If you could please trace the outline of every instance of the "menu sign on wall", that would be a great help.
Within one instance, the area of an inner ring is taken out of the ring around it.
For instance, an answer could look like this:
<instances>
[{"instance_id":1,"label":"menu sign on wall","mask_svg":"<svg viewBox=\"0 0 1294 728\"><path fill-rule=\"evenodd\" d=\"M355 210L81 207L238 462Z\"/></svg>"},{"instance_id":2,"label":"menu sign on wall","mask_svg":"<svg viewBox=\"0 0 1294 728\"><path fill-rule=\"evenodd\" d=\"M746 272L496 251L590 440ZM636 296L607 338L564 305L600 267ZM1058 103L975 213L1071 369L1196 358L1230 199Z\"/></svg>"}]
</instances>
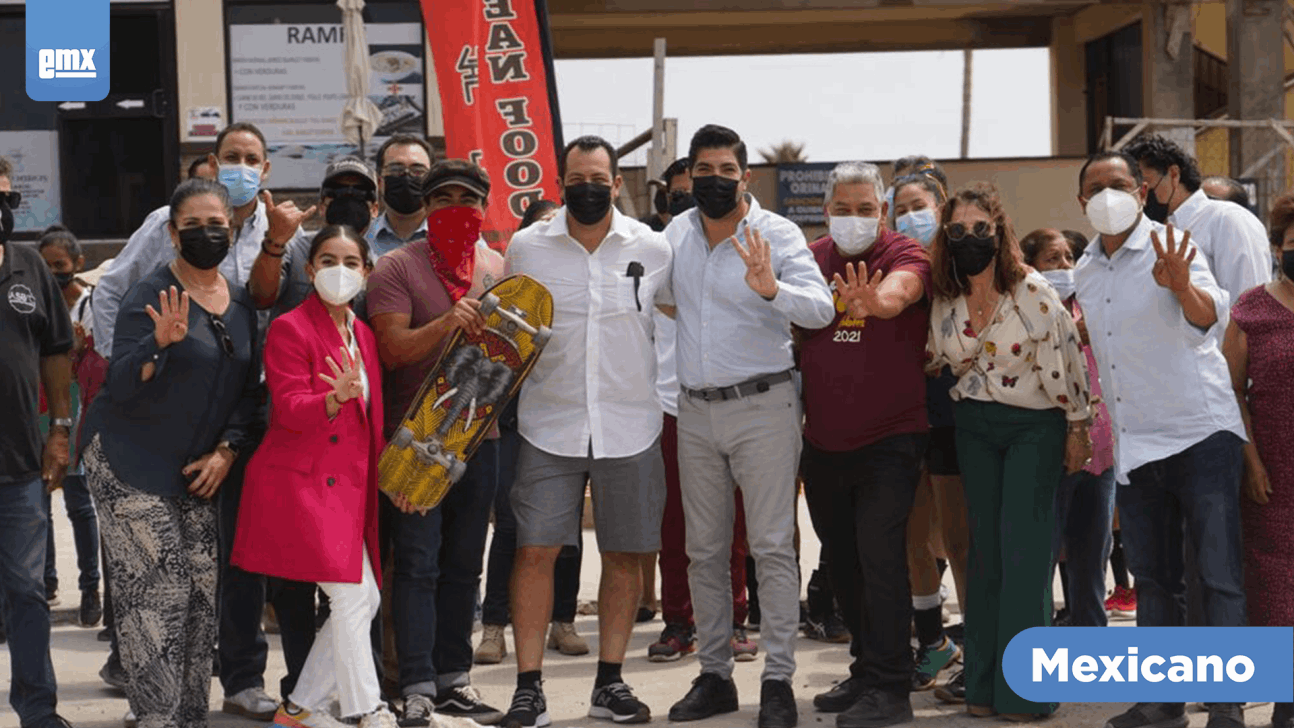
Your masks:
<instances>
[{"instance_id":1,"label":"menu sign on wall","mask_svg":"<svg viewBox=\"0 0 1294 728\"><path fill-rule=\"evenodd\" d=\"M232 121L253 123L266 135L271 166L271 187L310 188L320 185L327 165L335 157L357 153L357 147L345 141L339 120L346 97L346 59L342 24L236 24L230 26L230 64ZM425 133L424 75L422 29L419 23L368 23L366 29L369 53L364 60L369 79L369 97L384 115L372 139L365 139L365 150L370 160L381 142L395 133Z\"/></svg>"}]
</instances>

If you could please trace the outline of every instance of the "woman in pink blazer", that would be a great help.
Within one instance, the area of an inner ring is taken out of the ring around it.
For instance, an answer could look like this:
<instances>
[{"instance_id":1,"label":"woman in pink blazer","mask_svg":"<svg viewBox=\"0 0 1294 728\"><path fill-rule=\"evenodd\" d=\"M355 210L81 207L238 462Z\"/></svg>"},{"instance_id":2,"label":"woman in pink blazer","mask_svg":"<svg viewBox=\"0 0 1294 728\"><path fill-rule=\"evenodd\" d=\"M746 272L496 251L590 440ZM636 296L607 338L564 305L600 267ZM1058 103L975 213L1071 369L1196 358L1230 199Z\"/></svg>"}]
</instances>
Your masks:
<instances>
[{"instance_id":1,"label":"woman in pink blazer","mask_svg":"<svg viewBox=\"0 0 1294 728\"><path fill-rule=\"evenodd\" d=\"M363 728L395 728L395 720L381 699L369 639L370 624L380 605L377 465L384 443L380 363L372 331L354 316L349 303L362 288L370 268L367 241L349 227L334 225L321 230L312 241L306 270L316 289L301 305L276 319L269 328L264 353L266 383L270 392L271 416L268 433L248 465L231 561L247 571L303 582L317 582L331 600L331 616L313 645L296 686L277 713L273 724L287 728L337 728L325 706L336 691L344 716L360 717Z\"/></svg>"}]
</instances>

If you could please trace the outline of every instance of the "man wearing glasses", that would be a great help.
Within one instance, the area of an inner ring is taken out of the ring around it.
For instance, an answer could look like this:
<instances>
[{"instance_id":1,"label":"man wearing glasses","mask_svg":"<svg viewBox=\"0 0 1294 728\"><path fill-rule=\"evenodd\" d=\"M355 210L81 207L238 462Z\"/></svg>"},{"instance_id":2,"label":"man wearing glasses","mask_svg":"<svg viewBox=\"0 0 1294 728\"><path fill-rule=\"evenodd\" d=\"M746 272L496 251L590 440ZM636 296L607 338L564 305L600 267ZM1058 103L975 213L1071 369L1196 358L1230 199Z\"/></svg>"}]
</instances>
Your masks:
<instances>
[{"instance_id":1,"label":"man wearing glasses","mask_svg":"<svg viewBox=\"0 0 1294 728\"><path fill-rule=\"evenodd\" d=\"M423 182L431 167L432 153L430 145L421 137L407 134L397 134L389 139L379 148L376 159L379 173L378 192L386 209L366 234L373 257L378 258L414 240L426 239L426 221L428 210L424 203Z\"/></svg>"}]
</instances>

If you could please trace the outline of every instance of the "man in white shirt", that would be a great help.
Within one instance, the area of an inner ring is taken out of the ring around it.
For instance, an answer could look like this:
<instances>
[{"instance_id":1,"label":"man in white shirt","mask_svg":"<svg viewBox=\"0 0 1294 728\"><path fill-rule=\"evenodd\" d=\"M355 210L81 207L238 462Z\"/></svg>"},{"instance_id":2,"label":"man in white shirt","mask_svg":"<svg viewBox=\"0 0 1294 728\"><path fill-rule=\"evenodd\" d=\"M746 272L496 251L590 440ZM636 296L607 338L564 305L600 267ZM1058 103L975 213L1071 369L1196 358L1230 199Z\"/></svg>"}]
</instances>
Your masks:
<instances>
[{"instance_id":1,"label":"man in white shirt","mask_svg":"<svg viewBox=\"0 0 1294 728\"><path fill-rule=\"evenodd\" d=\"M1247 617L1241 570L1240 489L1244 427L1215 330L1225 320L1230 300L1190 243L1191 233L1165 228L1141 213L1149 189L1134 159L1120 152L1105 152L1092 157L1081 172L1079 201L1099 235L1090 243L1074 272L1078 297L1093 346L1106 402L1115 429L1117 501L1129 565L1136 580L1139 626L1183 626L1184 561L1191 558L1202 577L1205 623L1209 626L1244 626ZM1183 703L1140 703L1107 723L1105 728L1183 728L1187 723ZM1243 728L1243 718L1238 704L1211 704L1208 728ZM1199 547L1184 554L1183 535Z\"/></svg>"},{"instance_id":2,"label":"man in white shirt","mask_svg":"<svg viewBox=\"0 0 1294 728\"><path fill-rule=\"evenodd\" d=\"M729 563L735 505L734 482L741 486L750 550L757 564L762 641L767 656L761 684L759 728L791 728L799 722L791 681L795 671L794 646L799 618L799 573L794 544L797 472L802 442L801 402L793 379L792 324L811 330L828 326L836 314L830 291L800 229L794 223L764 209L747 190L750 177L744 143L733 129L707 124L694 135L689 150L695 207L675 217L665 233L675 251L674 296L677 302L677 372L682 394L678 402L678 443L689 572L702 672L687 695L670 709L671 721L699 720L740 708L733 680L732 615Z\"/></svg>"},{"instance_id":3,"label":"man in white shirt","mask_svg":"<svg viewBox=\"0 0 1294 728\"><path fill-rule=\"evenodd\" d=\"M1202 178L1196 161L1173 141L1156 135L1138 138L1125 150L1138 164L1149 191L1144 213L1154 221L1173 225L1177 230L1190 230L1191 240L1204 256L1218 285L1228 293L1231 302L1235 302L1244 291L1272 280L1273 264L1266 232L1260 220L1242 206L1228 201L1211 199L1202 187Z\"/></svg>"},{"instance_id":4,"label":"man in white shirt","mask_svg":"<svg viewBox=\"0 0 1294 728\"><path fill-rule=\"evenodd\" d=\"M506 253L506 273L530 275L551 290L554 308L552 337L521 391L518 418L522 442L511 497L517 523L517 549L511 593L513 625L518 665L517 689L503 726L526 728L549 723L540 677L545 633L552 610L554 562L564 544L577 544L586 483L591 483L595 525L603 562L599 598L599 663L589 715L622 723L649 722L650 710L635 697L620 675L641 592L640 555L659 550L665 488L660 439L663 416L657 391L652 314L658 302L669 306L672 251L664 236L620 213L611 204L622 188L613 147L602 138L586 136L569 143L558 163L565 205L553 219L520 231L512 240Z\"/></svg>"}]
</instances>

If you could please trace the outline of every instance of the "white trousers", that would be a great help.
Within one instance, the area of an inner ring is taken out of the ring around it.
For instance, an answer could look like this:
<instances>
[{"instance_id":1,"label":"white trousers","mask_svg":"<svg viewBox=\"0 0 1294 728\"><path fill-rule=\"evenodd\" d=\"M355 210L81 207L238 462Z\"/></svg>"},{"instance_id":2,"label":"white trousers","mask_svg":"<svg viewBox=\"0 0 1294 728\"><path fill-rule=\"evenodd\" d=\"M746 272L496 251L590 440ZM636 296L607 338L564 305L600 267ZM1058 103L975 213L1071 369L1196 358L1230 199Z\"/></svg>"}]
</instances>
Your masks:
<instances>
[{"instance_id":1,"label":"white trousers","mask_svg":"<svg viewBox=\"0 0 1294 728\"><path fill-rule=\"evenodd\" d=\"M366 549L364 548L361 583L320 583L319 587L330 597L331 613L323 628L317 635L289 701L312 712L324 708L333 693L337 693L343 718L369 714L383 704L373 658L370 636L371 622L379 611L381 599Z\"/></svg>"}]
</instances>

